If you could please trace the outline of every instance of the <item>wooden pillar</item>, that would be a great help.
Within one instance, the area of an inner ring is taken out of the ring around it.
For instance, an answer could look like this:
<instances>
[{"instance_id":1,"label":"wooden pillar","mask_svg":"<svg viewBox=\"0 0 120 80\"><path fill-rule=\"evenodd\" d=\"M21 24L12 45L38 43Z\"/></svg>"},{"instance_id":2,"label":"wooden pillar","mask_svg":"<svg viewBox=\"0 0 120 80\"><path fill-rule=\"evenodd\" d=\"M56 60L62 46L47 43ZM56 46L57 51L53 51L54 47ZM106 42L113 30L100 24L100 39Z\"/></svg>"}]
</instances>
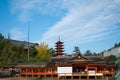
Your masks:
<instances>
[{"instance_id":1,"label":"wooden pillar","mask_svg":"<svg viewBox=\"0 0 120 80\"><path fill-rule=\"evenodd\" d=\"M79 79L81 80L81 75L79 75Z\"/></svg>"},{"instance_id":2,"label":"wooden pillar","mask_svg":"<svg viewBox=\"0 0 120 80\"><path fill-rule=\"evenodd\" d=\"M87 80L89 80L89 74L87 77Z\"/></svg>"},{"instance_id":3,"label":"wooden pillar","mask_svg":"<svg viewBox=\"0 0 120 80\"><path fill-rule=\"evenodd\" d=\"M112 68L112 79L114 76L114 68Z\"/></svg>"},{"instance_id":4,"label":"wooden pillar","mask_svg":"<svg viewBox=\"0 0 120 80\"><path fill-rule=\"evenodd\" d=\"M96 74L95 75L95 80L97 79Z\"/></svg>"},{"instance_id":5,"label":"wooden pillar","mask_svg":"<svg viewBox=\"0 0 120 80\"><path fill-rule=\"evenodd\" d=\"M96 79L97 67L95 69L95 79Z\"/></svg>"},{"instance_id":6,"label":"wooden pillar","mask_svg":"<svg viewBox=\"0 0 120 80\"><path fill-rule=\"evenodd\" d=\"M114 73L114 68L112 68L112 72Z\"/></svg>"},{"instance_id":7,"label":"wooden pillar","mask_svg":"<svg viewBox=\"0 0 120 80\"><path fill-rule=\"evenodd\" d=\"M106 67L104 67L104 74L105 76L104 77L106 78Z\"/></svg>"},{"instance_id":8,"label":"wooden pillar","mask_svg":"<svg viewBox=\"0 0 120 80\"><path fill-rule=\"evenodd\" d=\"M59 73L57 77L58 79L59 80Z\"/></svg>"},{"instance_id":9,"label":"wooden pillar","mask_svg":"<svg viewBox=\"0 0 120 80\"><path fill-rule=\"evenodd\" d=\"M66 72L65 74L65 80L66 80Z\"/></svg>"},{"instance_id":10,"label":"wooden pillar","mask_svg":"<svg viewBox=\"0 0 120 80\"><path fill-rule=\"evenodd\" d=\"M52 68L52 73L55 73L54 68Z\"/></svg>"},{"instance_id":11,"label":"wooden pillar","mask_svg":"<svg viewBox=\"0 0 120 80\"><path fill-rule=\"evenodd\" d=\"M44 76L46 79L46 68L44 68L44 72L45 72Z\"/></svg>"},{"instance_id":12,"label":"wooden pillar","mask_svg":"<svg viewBox=\"0 0 120 80\"><path fill-rule=\"evenodd\" d=\"M40 79L40 68L38 68L38 76Z\"/></svg>"},{"instance_id":13,"label":"wooden pillar","mask_svg":"<svg viewBox=\"0 0 120 80\"><path fill-rule=\"evenodd\" d=\"M72 72L71 80L73 80L73 74Z\"/></svg>"},{"instance_id":14,"label":"wooden pillar","mask_svg":"<svg viewBox=\"0 0 120 80\"><path fill-rule=\"evenodd\" d=\"M88 65L86 65L86 69L85 70L87 75L87 79L89 79L88 70Z\"/></svg>"},{"instance_id":15,"label":"wooden pillar","mask_svg":"<svg viewBox=\"0 0 120 80\"><path fill-rule=\"evenodd\" d=\"M21 68L16 68L20 71L20 74L18 76L17 74L18 80L20 80L21 76L21 70L22 72Z\"/></svg>"},{"instance_id":16,"label":"wooden pillar","mask_svg":"<svg viewBox=\"0 0 120 80\"><path fill-rule=\"evenodd\" d=\"M88 65L86 65L86 72L88 75Z\"/></svg>"},{"instance_id":17,"label":"wooden pillar","mask_svg":"<svg viewBox=\"0 0 120 80\"><path fill-rule=\"evenodd\" d=\"M102 80L104 80L104 75L102 75Z\"/></svg>"},{"instance_id":18,"label":"wooden pillar","mask_svg":"<svg viewBox=\"0 0 120 80\"><path fill-rule=\"evenodd\" d=\"M95 68L96 70L96 74L98 72L97 67Z\"/></svg>"},{"instance_id":19,"label":"wooden pillar","mask_svg":"<svg viewBox=\"0 0 120 80\"><path fill-rule=\"evenodd\" d=\"M87 76L87 80L89 79L88 70L88 65L86 65L86 69L85 69Z\"/></svg>"},{"instance_id":20,"label":"wooden pillar","mask_svg":"<svg viewBox=\"0 0 120 80\"><path fill-rule=\"evenodd\" d=\"M31 73L32 73L32 77L34 77L34 70L33 72L34 68L30 69L32 70Z\"/></svg>"},{"instance_id":21,"label":"wooden pillar","mask_svg":"<svg viewBox=\"0 0 120 80\"><path fill-rule=\"evenodd\" d=\"M20 78L22 73L22 68L19 68L20 72Z\"/></svg>"},{"instance_id":22,"label":"wooden pillar","mask_svg":"<svg viewBox=\"0 0 120 80\"><path fill-rule=\"evenodd\" d=\"M25 67L25 72L27 78L28 71L27 67L26 69Z\"/></svg>"},{"instance_id":23,"label":"wooden pillar","mask_svg":"<svg viewBox=\"0 0 120 80\"><path fill-rule=\"evenodd\" d=\"M53 68L49 69L51 70L51 77L53 77Z\"/></svg>"}]
</instances>

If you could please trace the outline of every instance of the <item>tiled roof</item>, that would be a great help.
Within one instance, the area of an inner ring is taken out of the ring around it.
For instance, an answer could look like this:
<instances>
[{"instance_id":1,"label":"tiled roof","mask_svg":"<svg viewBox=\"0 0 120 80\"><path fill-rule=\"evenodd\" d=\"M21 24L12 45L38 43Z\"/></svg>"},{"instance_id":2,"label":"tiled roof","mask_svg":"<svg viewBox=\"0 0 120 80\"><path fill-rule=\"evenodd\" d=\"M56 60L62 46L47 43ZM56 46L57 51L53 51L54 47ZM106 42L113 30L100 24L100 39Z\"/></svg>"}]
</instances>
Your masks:
<instances>
[{"instance_id":1,"label":"tiled roof","mask_svg":"<svg viewBox=\"0 0 120 80\"><path fill-rule=\"evenodd\" d=\"M10 39L11 43L15 45L17 45L24 44L24 48L27 49L28 49L28 42L24 41L22 41ZM29 46L31 46L35 45L36 49L39 45L38 43L33 43L29 42Z\"/></svg>"},{"instance_id":2,"label":"tiled roof","mask_svg":"<svg viewBox=\"0 0 120 80\"><path fill-rule=\"evenodd\" d=\"M67 61L71 58L69 57L52 57L50 61L47 66L48 67L55 67L56 65L54 64L58 63L62 63L69 62Z\"/></svg>"},{"instance_id":3,"label":"tiled roof","mask_svg":"<svg viewBox=\"0 0 120 80\"><path fill-rule=\"evenodd\" d=\"M22 63L17 63L15 67L46 67L47 63L45 62L20 62Z\"/></svg>"},{"instance_id":4,"label":"tiled roof","mask_svg":"<svg viewBox=\"0 0 120 80\"><path fill-rule=\"evenodd\" d=\"M93 61L104 61L104 57L96 56L83 56L86 58Z\"/></svg>"},{"instance_id":5,"label":"tiled roof","mask_svg":"<svg viewBox=\"0 0 120 80\"><path fill-rule=\"evenodd\" d=\"M65 65L70 64L71 65L75 63L73 62L77 63L75 62L79 63L84 62L88 64L88 65L92 65L90 64L95 65L113 65L114 67L115 63L113 62L106 62L104 59L104 57L94 56L82 56L82 58L77 57L79 58L75 57L52 57L50 61L51 62L45 63L47 62L29 62L19 63L15 66L18 67L57 67L57 64L63 64L63 65L67 64Z\"/></svg>"}]
</instances>

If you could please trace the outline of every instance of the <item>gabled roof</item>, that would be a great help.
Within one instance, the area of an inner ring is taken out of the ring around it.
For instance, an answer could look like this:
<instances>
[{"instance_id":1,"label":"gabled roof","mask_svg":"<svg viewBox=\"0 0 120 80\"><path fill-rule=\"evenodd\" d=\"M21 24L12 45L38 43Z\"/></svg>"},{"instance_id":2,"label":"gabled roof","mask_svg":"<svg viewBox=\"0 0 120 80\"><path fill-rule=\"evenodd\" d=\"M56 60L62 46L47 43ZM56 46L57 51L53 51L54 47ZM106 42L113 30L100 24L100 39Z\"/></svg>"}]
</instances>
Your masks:
<instances>
[{"instance_id":1,"label":"gabled roof","mask_svg":"<svg viewBox=\"0 0 120 80\"><path fill-rule=\"evenodd\" d=\"M78 53L77 56L73 57L73 60L76 60L74 59L79 60L81 59L88 60L88 59L81 55L83 54L79 53Z\"/></svg>"},{"instance_id":2,"label":"gabled roof","mask_svg":"<svg viewBox=\"0 0 120 80\"><path fill-rule=\"evenodd\" d=\"M80 53L78 53L74 58L73 56L72 60L84 60L89 61L87 60L92 61L104 61L104 57L98 56L84 56Z\"/></svg>"},{"instance_id":3,"label":"gabled roof","mask_svg":"<svg viewBox=\"0 0 120 80\"><path fill-rule=\"evenodd\" d=\"M63 63L67 63L68 61L71 57L52 57L50 61L47 66L48 67L56 67L56 64L59 63L59 64Z\"/></svg>"}]
</instances>

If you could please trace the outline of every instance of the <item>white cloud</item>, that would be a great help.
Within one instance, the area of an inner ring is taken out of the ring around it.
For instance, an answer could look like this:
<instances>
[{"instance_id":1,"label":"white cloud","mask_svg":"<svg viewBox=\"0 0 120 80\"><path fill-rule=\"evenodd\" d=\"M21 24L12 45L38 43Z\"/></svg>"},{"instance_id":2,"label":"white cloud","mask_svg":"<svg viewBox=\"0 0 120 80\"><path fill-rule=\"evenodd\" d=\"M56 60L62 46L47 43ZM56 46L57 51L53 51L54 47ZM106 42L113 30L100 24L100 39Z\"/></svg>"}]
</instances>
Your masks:
<instances>
[{"instance_id":1,"label":"white cloud","mask_svg":"<svg viewBox=\"0 0 120 80\"><path fill-rule=\"evenodd\" d=\"M107 2L103 0L101 1L96 1L92 0L94 1L92 2L86 6L86 4L84 5L75 7L72 5L70 5L74 7L74 9L73 7L66 16L61 19L61 21L60 21L53 26L46 32L44 34L42 37L42 40L45 41L53 46L52 44L54 44L56 40L56 39L59 35L63 38L65 42L67 42L71 41L71 44L73 48L76 45L92 41L99 40L103 39L110 38L110 34L115 34L113 33L117 32L117 29L120 29L118 25L116 28L115 23L117 23L120 18L120 10L118 9L118 5L117 5L113 2ZM111 36L112 38L112 35Z\"/></svg>"},{"instance_id":2,"label":"white cloud","mask_svg":"<svg viewBox=\"0 0 120 80\"><path fill-rule=\"evenodd\" d=\"M31 20L32 16L34 16L36 14L40 14L47 15L45 14L50 15L57 15L55 16L63 14L66 12L63 12L68 9L66 9L67 7L66 6L68 5L63 4L63 1L65 0L61 1L63 0L51 0L53 1L49 0L12 0L11 2L10 0L11 6L11 13L13 14L17 14L18 16L18 20L22 22L29 22ZM65 10L63 11L61 10Z\"/></svg>"},{"instance_id":3,"label":"white cloud","mask_svg":"<svg viewBox=\"0 0 120 80\"><path fill-rule=\"evenodd\" d=\"M11 39L20 40L26 37L22 30L18 28L14 28L10 30L10 35Z\"/></svg>"},{"instance_id":4,"label":"white cloud","mask_svg":"<svg viewBox=\"0 0 120 80\"><path fill-rule=\"evenodd\" d=\"M46 42L50 45L53 46L55 42L56 42L59 35L61 36L63 41L67 43L68 42L72 42L70 43L72 47L76 45L92 41L99 40L103 39L110 38L110 35L115 33L120 31L117 29L120 29L119 26L114 25L119 22L120 18L120 0L51 0L53 1L49 0L20 0L16 2L15 1L17 0L13 0L13 12L16 13L17 11L21 13L17 16L19 16L19 20L22 21L28 21L32 18L31 16L35 15L34 13L49 15L59 15L61 16L61 20L54 24L54 26L50 26L50 27L43 35L41 40ZM69 44L68 46L70 46Z\"/></svg>"}]
</instances>

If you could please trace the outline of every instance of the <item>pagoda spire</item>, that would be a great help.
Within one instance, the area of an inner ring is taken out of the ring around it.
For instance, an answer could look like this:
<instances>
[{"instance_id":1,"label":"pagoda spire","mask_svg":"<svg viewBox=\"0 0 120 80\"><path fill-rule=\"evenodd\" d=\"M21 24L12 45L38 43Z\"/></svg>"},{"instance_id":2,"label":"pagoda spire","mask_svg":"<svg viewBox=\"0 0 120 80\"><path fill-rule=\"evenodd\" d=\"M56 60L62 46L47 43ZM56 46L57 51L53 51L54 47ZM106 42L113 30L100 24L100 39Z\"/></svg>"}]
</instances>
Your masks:
<instances>
[{"instance_id":1,"label":"pagoda spire","mask_svg":"<svg viewBox=\"0 0 120 80\"><path fill-rule=\"evenodd\" d=\"M59 42L60 40L60 35L58 38Z\"/></svg>"}]
</instances>

